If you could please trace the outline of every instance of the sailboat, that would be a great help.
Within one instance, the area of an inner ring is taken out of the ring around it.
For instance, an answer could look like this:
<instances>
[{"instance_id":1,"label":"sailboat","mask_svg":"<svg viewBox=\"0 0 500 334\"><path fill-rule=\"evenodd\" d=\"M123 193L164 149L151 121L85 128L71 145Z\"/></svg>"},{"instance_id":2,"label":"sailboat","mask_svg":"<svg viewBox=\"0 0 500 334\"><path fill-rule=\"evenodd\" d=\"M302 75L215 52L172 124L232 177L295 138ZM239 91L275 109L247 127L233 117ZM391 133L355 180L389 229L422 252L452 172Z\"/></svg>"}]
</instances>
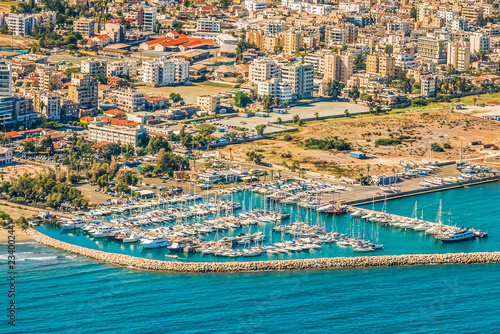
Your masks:
<instances>
[{"instance_id":1,"label":"sailboat","mask_svg":"<svg viewBox=\"0 0 500 334\"><path fill-rule=\"evenodd\" d=\"M442 223L442 200L440 200L440 203L437 215L435 224L430 228L426 230L425 231L426 234L437 234L441 232L443 224Z\"/></svg>"}]
</instances>

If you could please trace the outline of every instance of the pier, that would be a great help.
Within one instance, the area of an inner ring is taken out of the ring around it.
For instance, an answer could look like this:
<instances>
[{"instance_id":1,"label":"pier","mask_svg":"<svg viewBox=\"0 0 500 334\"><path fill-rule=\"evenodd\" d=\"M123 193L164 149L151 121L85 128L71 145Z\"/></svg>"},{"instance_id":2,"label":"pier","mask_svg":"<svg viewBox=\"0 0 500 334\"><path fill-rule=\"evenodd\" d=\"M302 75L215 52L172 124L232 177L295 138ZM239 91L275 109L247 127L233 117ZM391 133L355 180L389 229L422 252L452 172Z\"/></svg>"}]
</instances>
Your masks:
<instances>
[{"instance_id":1,"label":"pier","mask_svg":"<svg viewBox=\"0 0 500 334\"><path fill-rule=\"evenodd\" d=\"M387 199L398 199L411 196L430 193L446 190L462 188L469 186L477 185L487 183L500 181L500 176L492 176L483 178L459 182L432 187L412 190L398 193L390 193L384 194L370 198L358 199L360 200L347 201L345 204L353 206L354 205L361 205L370 204L374 202L379 202L383 201Z\"/></svg>"},{"instance_id":2,"label":"pier","mask_svg":"<svg viewBox=\"0 0 500 334\"><path fill-rule=\"evenodd\" d=\"M500 252L453 253L441 254L423 254L401 255L371 256L310 259L233 262L175 262L147 259L122 254L112 253L86 248L57 240L33 229L29 228L22 232L41 244L99 261L115 265L145 270L179 272L212 273L258 271L279 271L347 268L374 267L383 267L446 264L484 264L500 262Z\"/></svg>"}]
</instances>

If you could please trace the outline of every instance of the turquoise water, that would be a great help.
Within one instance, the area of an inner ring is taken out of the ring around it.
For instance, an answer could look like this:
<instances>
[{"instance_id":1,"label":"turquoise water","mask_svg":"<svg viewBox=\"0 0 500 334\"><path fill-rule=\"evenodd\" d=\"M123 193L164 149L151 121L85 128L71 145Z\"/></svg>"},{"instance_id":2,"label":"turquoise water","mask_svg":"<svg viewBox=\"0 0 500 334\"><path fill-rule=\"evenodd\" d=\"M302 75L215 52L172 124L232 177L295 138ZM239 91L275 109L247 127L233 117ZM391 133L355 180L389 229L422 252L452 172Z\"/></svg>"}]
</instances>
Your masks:
<instances>
[{"instance_id":1,"label":"turquoise water","mask_svg":"<svg viewBox=\"0 0 500 334\"><path fill-rule=\"evenodd\" d=\"M6 316L0 326L0 333L234 333L357 333L362 332L399 333L462 332L473 333L486 332L491 333L500 332L498 309L500 265L441 266L355 269L276 273L190 274L155 273L106 265L31 242L18 244L17 325L14 331L6 325ZM453 246L465 251L486 250L500 250L497 240L500 233L500 183L496 183L387 202L388 212L410 215L416 198L425 218L432 219L442 198L445 213L452 211L451 219L459 225L469 225L489 231L490 239L459 243ZM385 230L381 227L378 232L387 246L384 252L399 253L406 249L416 252L451 250L424 238L419 245L410 244L419 241L418 233ZM338 229L350 225L339 218L335 225ZM6 272L5 256L0 255L2 274ZM0 291L8 291L6 281L1 279ZM5 303L5 293L1 292L2 310ZM66 236L81 241L91 239Z\"/></svg>"}]
</instances>

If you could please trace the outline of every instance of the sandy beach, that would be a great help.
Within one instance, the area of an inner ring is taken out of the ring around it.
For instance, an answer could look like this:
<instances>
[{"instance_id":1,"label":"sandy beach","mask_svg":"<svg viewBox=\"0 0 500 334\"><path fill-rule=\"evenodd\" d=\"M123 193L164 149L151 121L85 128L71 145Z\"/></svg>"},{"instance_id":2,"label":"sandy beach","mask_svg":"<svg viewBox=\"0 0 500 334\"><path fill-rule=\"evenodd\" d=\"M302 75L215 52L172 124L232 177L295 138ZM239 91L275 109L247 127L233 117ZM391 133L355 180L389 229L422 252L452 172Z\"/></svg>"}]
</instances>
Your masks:
<instances>
[{"instance_id":1,"label":"sandy beach","mask_svg":"<svg viewBox=\"0 0 500 334\"><path fill-rule=\"evenodd\" d=\"M16 243L21 241L25 241L30 239L30 238L19 230L20 229L15 228L14 230L14 234ZM3 229L5 228L0 228L0 243L3 244L7 244L8 240L8 236L11 235L9 230Z\"/></svg>"}]
</instances>

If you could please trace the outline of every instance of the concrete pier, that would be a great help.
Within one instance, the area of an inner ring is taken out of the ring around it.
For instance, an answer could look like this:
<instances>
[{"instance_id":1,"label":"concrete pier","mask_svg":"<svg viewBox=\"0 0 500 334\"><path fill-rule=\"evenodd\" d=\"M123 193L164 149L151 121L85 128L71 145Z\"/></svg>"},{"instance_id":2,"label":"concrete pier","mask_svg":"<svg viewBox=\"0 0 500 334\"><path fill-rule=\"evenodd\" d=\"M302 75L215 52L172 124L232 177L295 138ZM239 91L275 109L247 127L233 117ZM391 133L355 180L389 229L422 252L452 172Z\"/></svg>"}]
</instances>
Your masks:
<instances>
[{"instance_id":1,"label":"concrete pier","mask_svg":"<svg viewBox=\"0 0 500 334\"><path fill-rule=\"evenodd\" d=\"M477 264L500 263L500 252L462 253L434 254L398 255L327 258L313 259L279 260L239 262L175 262L140 258L122 254L112 253L86 248L57 240L33 229L29 228L23 231L34 240L42 244L75 254L81 255L99 261L116 265L154 271L189 272L204 273L227 272L262 271L277 271L342 268L375 267L410 266L415 265L446 264Z\"/></svg>"}]
</instances>

